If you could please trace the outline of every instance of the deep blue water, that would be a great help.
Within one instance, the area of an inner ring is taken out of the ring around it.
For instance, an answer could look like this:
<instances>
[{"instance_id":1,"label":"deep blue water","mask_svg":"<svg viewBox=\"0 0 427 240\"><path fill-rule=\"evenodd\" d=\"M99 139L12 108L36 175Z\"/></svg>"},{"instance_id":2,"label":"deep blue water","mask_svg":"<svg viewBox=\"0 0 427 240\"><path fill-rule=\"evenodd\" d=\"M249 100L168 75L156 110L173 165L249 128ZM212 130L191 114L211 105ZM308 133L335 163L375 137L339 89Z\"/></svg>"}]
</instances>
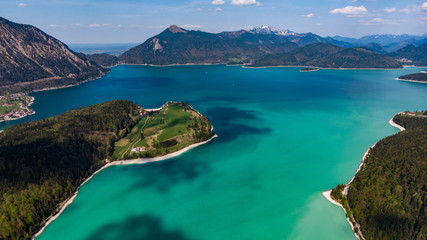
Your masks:
<instances>
[{"instance_id":1,"label":"deep blue water","mask_svg":"<svg viewBox=\"0 0 427 240\"><path fill-rule=\"evenodd\" d=\"M406 110L427 109L427 84L396 81L397 76L420 71L420 68L406 68L399 70L323 70L301 74L298 68L275 68L255 69L218 65L213 66L177 66L171 67L117 66L104 78L74 87L30 94L36 98L34 106L37 114L14 122L0 123L0 129L18 123L52 116L71 109L116 99L131 100L146 108L155 108L170 100L188 102L203 114L209 117L219 137L210 143L170 160L145 165L113 167L103 171L82 188L74 203L70 205L58 219L49 226L39 239L264 239L355 239L342 210L326 201L320 193L352 178L366 149L381 138L396 133L397 129L388 125L388 121L395 113Z\"/></svg>"}]
</instances>

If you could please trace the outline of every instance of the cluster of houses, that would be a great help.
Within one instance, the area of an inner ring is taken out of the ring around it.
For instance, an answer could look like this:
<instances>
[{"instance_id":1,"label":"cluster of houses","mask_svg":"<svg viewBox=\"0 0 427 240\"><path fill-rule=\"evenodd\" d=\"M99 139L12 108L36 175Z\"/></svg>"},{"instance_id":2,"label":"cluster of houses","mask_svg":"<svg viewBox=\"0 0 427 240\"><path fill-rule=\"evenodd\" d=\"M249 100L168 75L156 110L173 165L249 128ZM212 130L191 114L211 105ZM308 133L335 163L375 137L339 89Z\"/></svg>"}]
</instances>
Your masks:
<instances>
[{"instance_id":1,"label":"cluster of houses","mask_svg":"<svg viewBox=\"0 0 427 240\"><path fill-rule=\"evenodd\" d=\"M146 151L146 147L144 146L140 147L132 148L131 153L133 152L138 153L145 151Z\"/></svg>"},{"instance_id":2,"label":"cluster of houses","mask_svg":"<svg viewBox=\"0 0 427 240\"><path fill-rule=\"evenodd\" d=\"M5 121L18 119L20 118L34 114L35 114L35 111L31 110L26 110L22 109L22 110L17 111L5 114L0 115L0 121Z\"/></svg>"},{"instance_id":3,"label":"cluster of houses","mask_svg":"<svg viewBox=\"0 0 427 240\"><path fill-rule=\"evenodd\" d=\"M10 113L0 114L0 122L3 121L14 120L27 116L34 114L36 113L28 107L33 103L35 97L30 97L25 94L11 94L13 95L4 96L0 96L0 107L10 107L14 107ZM21 102L15 103L11 103L11 100L15 102L19 101ZM15 107L14 106L16 106L19 105L19 107Z\"/></svg>"}]
</instances>

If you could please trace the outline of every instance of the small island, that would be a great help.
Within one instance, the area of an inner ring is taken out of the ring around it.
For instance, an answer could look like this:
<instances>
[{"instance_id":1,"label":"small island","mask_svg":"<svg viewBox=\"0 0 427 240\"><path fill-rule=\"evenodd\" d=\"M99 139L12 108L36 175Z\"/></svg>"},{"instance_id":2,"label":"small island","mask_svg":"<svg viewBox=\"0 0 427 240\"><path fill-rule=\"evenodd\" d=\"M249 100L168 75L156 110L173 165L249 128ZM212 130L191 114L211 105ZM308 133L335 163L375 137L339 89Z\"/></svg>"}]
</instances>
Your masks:
<instances>
[{"instance_id":1,"label":"small island","mask_svg":"<svg viewBox=\"0 0 427 240\"><path fill-rule=\"evenodd\" d=\"M320 68L312 67L306 67L304 68L303 68L299 71L302 72L309 72L318 71L319 69Z\"/></svg>"},{"instance_id":2,"label":"small island","mask_svg":"<svg viewBox=\"0 0 427 240\"><path fill-rule=\"evenodd\" d=\"M26 94L21 93L17 94L13 94L4 96L0 96L0 122L12 120L16 120L35 113L35 111L30 108L34 101L34 97L31 97Z\"/></svg>"},{"instance_id":3,"label":"small island","mask_svg":"<svg viewBox=\"0 0 427 240\"><path fill-rule=\"evenodd\" d=\"M144 109L131 101L116 100L69 111L55 117L15 125L0 133L0 224L2 228L0 232L0 239L29 239L37 237L49 223L56 219L77 195L79 188L99 172L110 166L129 164L139 164L167 159L178 155L189 149L208 142L216 136L208 119L186 103L168 102L158 109Z\"/></svg>"},{"instance_id":4,"label":"small island","mask_svg":"<svg viewBox=\"0 0 427 240\"><path fill-rule=\"evenodd\" d=\"M404 81L418 82L423 83L427 83L427 73L425 72L421 72L419 73L409 74L407 75L401 76L397 79L399 80Z\"/></svg>"},{"instance_id":5,"label":"small island","mask_svg":"<svg viewBox=\"0 0 427 240\"><path fill-rule=\"evenodd\" d=\"M358 239L427 239L427 213L426 209L427 183L427 111L411 112L407 111L396 115L389 123L399 128L401 132L383 139L372 146L365 154L362 159L362 163L352 180L346 185L340 184L331 191L324 192L323 195L334 204L342 207L347 215L347 219Z\"/></svg>"}]
</instances>

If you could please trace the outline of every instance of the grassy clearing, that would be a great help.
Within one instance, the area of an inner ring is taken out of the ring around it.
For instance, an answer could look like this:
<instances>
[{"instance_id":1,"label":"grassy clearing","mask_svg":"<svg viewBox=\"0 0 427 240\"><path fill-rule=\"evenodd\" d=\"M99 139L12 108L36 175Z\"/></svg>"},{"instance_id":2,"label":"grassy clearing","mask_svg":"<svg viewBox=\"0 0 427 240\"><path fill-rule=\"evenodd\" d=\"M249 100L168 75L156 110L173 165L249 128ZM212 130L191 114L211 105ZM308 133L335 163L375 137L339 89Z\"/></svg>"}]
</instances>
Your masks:
<instances>
[{"instance_id":1,"label":"grassy clearing","mask_svg":"<svg viewBox=\"0 0 427 240\"><path fill-rule=\"evenodd\" d=\"M213 135L209 121L207 118L201 115L184 103L171 103L164 107L159 112L146 116L142 117L138 124L134 127L128 135L116 143L113 156L118 159L125 159L139 157L150 157L162 155L177 151L191 144L205 140ZM136 154L130 150L137 147L146 147L146 151Z\"/></svg>"}]
</instances>

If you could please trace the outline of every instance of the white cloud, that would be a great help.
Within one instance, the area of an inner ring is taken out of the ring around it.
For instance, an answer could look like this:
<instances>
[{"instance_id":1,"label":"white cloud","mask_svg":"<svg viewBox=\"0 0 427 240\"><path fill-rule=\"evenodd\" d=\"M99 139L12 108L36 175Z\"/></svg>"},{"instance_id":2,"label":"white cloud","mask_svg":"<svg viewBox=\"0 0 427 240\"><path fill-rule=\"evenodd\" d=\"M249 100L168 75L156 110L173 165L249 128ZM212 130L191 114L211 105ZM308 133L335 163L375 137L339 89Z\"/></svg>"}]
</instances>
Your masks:
<instances>
[{"instance_id":1,"label":"white cloud","mask_svg":"<svg viewBox=\"0 0 427 240\"><path fill-rule=\"evenodd\" d=\"M210 3L213 5L221 5L225 4L224 0L214 0Z\"/></svg>"},{"instance_id":2,"label":"white cloud","mask_svg":"<svg viewBox=\"0 0 427 240\"><path fill-rule=\"evenodd\" d=\"M100 25L98 24L90 24L89 27L93 28L100 27Z\"/></svg>"},{"instance_id":3,"label":"white cloud","mask_svg":"<svg viewBox=\"0 0 427 240\"><path fill-rule=\"evenodd\" d=\"M16 6L21 7L27 7L27 4L23 3L20 3Z\"/></svg>"},{"instance_id":4,"label":"white cloud","mask_svg":"<svg viewBox=\"0 0 427 240\"><path fill-rule=\"evenodd\" d=\"M331 14L338 14L355 15L364 15L368 13L367 9L362 5L363 6L347 6L343 8L337 8L330 11Z\"/></svg>"},{"instance_id":5,"label":"white cloud","mask_svg":"<svg viewBox=\"0 0 427 240\"><path fill-rule=\"evenodd\" d=\"M374 18L372 19L368 22L365 23L366 25L381 24L395 25L399 24L395 21L387 19L378 18Z\"/></svg>"},{"instance_id":6,"label":"white cloud","mask_svg":"<svg viewBox=\"0 0 427 240\"><path fill-rule=\"evenodd\" d=\"M74 24L70 24L70 26L81 26L81 24L79 23L72 23Z\"/></svg>"},{"instance_id":7,"label":"white cloud","mask_svg":"<svg viewBox=\"0 0 427 240\"><path fill-rule=\"evenodd\" d=\"M261 6L262 4L256 0L232 0L231 3L231 5L238 6L245 6L250 5Z\"/></svg>"},{"instance_id":8,"label":"white cloud","mask_svg":"<svg viewBox=\"0 0 427 240\"><path fill-rule=\"evenodd\" d=\"M119 24L118 25L108 24L92 24L88 26L91 27L99 27L103 26L101 27L114 28L120 28L123 26Z\"/></svg>"},{"instance_id":9,"label":"white cloud","mask_svg":"<svg viewBox=\"0 0 427 240\"><path fill-rule=\"evenodd\" d=\"M218 12L220 12L224 10L218 7L214 10Z\"/></svg>"},{"instance_id":10,"label":"white cloud","mask_svg":"<svg viewBox=\"0 0 427 240\"><path fill-rule=\"evenodd\" d=\"M420 5L409 5L399 11L399 13L407 13L405 14L413 13L422 14L426 12L427 10L427 2L424 2Z\"/></svg>"},{"instance_id":11,"label":"white cloud","mask_svg":"<svg viewBox=\"0 0 427 240\"><path fill-rule=\"evenodd\" d=\"M396 8L389 8L387 7L383 9L384 12L391 13L396 12Z\"/></svg>"},{"instance_id":12,"label":"white cloud","mask_svg":"<svg viewBox=\"0 0 427 240\"><path fill-rule=\"evenodd\" d=\"M196 25L186 24L181 27L186 28L188 29L189 28L195 29L193 28L203 28L203 26L201 25Z\"/></svg>"},{"instance_id":13,"label":"white cloud","mask_svg":"<svg viewBox=\"0 0 427 240\"><path fill-rule=\"evenodd\" d=\"M352 0L352 2L373 2L377 0L375 0Z\"/></svg>"},{"instance_id":14,"label":"white cloud","mask_svg":"<svg viewBox=\"0 0 427 240\"><path fill-rule=\"evenodd\" d=\"M398 12L403 13L407 13L407 14L411 13L411 9L407 7L407 8L402 9Z\"/></svg>"},{"instance_id":15,"label":"white cloud","mask_svg":"<svg viewBox=\"0 0 427 240\"><path fill-rule=\"evenodd\" d=\"M314 17L314 13L308 13L310 14L302 15L301 16L306 18L310 18Z\"/></svg>"},{"instance_id":16,"label":"white cloud","mask_svg":"<svg viewBox=\"0 0 427 240\"><path fill-rule=\"evenodd\" d=\"M49 24L49 27L56 28L54 27L58 27L58 25L54 24Z\"/></svg>"}]
</instances>

